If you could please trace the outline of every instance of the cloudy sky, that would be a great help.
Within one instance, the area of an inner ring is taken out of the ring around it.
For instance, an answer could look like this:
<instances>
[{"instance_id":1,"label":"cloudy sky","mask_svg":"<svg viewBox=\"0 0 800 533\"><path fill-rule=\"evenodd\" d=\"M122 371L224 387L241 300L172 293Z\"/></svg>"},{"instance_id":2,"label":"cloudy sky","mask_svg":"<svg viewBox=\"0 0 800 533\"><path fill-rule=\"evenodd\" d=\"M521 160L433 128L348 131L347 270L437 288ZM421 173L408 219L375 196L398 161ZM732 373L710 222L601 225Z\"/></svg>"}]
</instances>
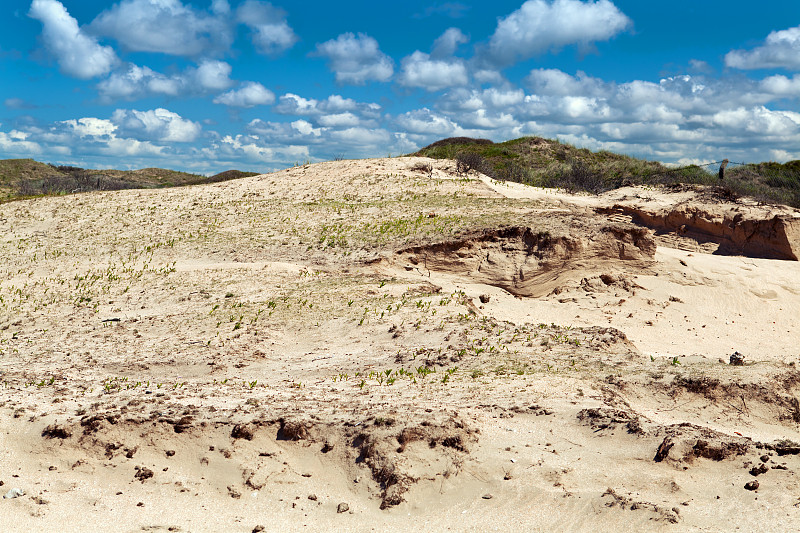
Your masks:
<instances>
[{"instance_id":1,"label":"cloudy sky","mask_svg":"<svg viewBox=\"0 0 800 533\"><path fill-rule=\"evenodd\" d=\"M465 135L501 141L526 135L542 136L593 149L604 149L669 162L800 160L800 3L795 0L656 0L518 0L421 2L238 0L5 0L0 10L0 158L31 157L41 161L90 167L138 168L156 166L209 174L231 168L266 171L300 162L404 154L444 137Z\"/></svg>"}]
</instances>

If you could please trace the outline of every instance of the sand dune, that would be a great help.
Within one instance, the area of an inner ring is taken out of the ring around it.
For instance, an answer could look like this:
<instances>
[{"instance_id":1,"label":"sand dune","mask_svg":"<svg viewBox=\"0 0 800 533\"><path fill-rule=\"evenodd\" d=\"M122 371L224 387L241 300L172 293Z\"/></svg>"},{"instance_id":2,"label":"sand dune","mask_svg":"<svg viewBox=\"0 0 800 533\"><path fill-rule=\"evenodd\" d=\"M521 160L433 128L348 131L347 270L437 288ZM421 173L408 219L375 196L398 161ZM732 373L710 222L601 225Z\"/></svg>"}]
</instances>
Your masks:
<instances>
[{"instance_id":1,"label":"sand dune","mask_svg":"<svg viewBox=\"0 0 800 533\"><path fill-rule=\"evenodd\" d=\"M791 210L723 200L699 192L628 188L596 197L571 195L455 174L453 162L416 157L323 163L211 185L155 191L122 191L19 201L0 206L0 479L3 492L20 487L25 496L3 500L2 531L78 531L113 528L129 531L395 531L528 531L787 530L800 516L794 475L800 468L800 382L797 319L800 312L800 262L771 257L797 255L799 214ZM744 354L744 366L729 365L733 352Z\"/></svg>"}]
</instances>

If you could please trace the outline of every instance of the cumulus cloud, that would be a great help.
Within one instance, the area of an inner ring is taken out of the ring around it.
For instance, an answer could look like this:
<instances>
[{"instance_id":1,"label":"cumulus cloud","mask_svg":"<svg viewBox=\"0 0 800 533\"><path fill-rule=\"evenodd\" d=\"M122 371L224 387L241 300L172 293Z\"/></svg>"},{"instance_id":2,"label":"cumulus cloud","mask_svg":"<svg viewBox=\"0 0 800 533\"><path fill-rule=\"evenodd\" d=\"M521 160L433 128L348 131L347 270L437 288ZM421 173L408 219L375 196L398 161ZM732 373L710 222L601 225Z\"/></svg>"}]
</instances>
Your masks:
<instances>
[{"instance_id":1,"label":"cumulus cloud","mask_svg":"<svg viewBox=\"0 0 800 533\"><path fill-rule=\"evenodd\" d=\"M342 113L339 113L324 115L318 118L317 121L320 125L327 127L352 127L361 125L361 120L357 116L350 112L346 112Z\"/></svg>"},{"instance_id":2,"label":"cumulus cloud","mask_svg":"<svg viewBox=\"0 0 800 533\"><path fill-rule=\"evenodd\" d=\"M247 124L246 130L252 136L271 143L289 145L307 145L320 143L322 134L326 131L326 128L316 127L308 121L301 119L296 120L289 123L283 122L266 121L259 119L254 119Z\"/></svg>"},{"instance_id":3,"label":"cumulus cloud","mask_svg":"<svg viewBox=\"0 0 800 533\"><path fill-rule=\"evenodd\" d=\"M336 73L336 82L359 85L363 85L368 81L387 81L393 74L393 62L391 58L381 52L377 41L368 35L361 33L357 35L348 32L340 35L335 39L318 44L314 55L328 58L330 69Z\"/></svg>"},{"instance_id":4,"label":"cumulus cloud","mask_svg":"<svg viewBox=\"0 0 800 533\"><path fill-rule=\"evenodd\" d=\"M724 157L744 161L800 159L800 113L767 107L767 103L800 97L800 77L772 76L760 81L688 75L666 77L657 81L635 80L624 83L603 80L580 72L574 75L553 69L534 69L526 79L530 93L507 85L482 90L462 88L451 89L438 100L435 112L426 108L396 117L396 123L416 140L426 137L427 142L443 136L464 135L502 139L528 135L551 137L594 149L605 149L668 161L718 160Z\"/></svg>"},{"instance_id":5,"label":"cumulus cloud","mask_svg":"<svg viewBox=\"0 0 800 533\"><path fill-rule=\"evenodd\" d=\"M452 120L444 116L437 114L426 108L407 112L399 116L396 121L398 125L408 132L442 137L459 136L459 131L458 125Z\"/></svg>"},{"instance_id":6,"label":"cumulus cloud","mask_svg":"<svg viewBox=\"0 0 800 533\"><path fill-rule=\"evenodd\" d=\"M231 86L233 82L230 78L232 67L227 63L223 61L209 60L202 60L196 69L189 70L189 77L201 87L208 90L223 90Z\"/></svg>"},{"instance_id":7,"label":"cumulus cloud","mask_svg":"<svg viewBox=\"0 0 800 533\"><path fill-rule=\"evenodd\" d=\"M453 56L459 45L468 42L467 38L458 28L448 28L434 43L431 54L427 54L418 50L401 60L401 71L398 81L402 86L423 88L428 91L437 91L450 87L467 85L468 79L467 67L464 61Z\"/></svg>"},{"instance_id":8,"label":"cumulus cloud","mask_svg":"<svg viewBox=\"0 0 800 533\"><path fill-rule=\"evenodd\" d=\"M87 35L78 25L77 20L70 16L65 7L59 2L55 0L33 0L29 12L29 16L40 21L43 25L42 39L46 47L55 57L62 72L67 75L82 79L86 79L106 75L119 60L112 48L100 45L96 39Z\"/></svg>"},{"instance_id":9,"label":"cumulus cloud","mask_svg":"<svg viewBox=\"0 0 800 533\"><path fill-rule=\"evenodd\" d=\"M147 67L143 67L133 64L128 64L127 70L114 72L107 78L98 83L97 88L101 102L108 103L118 100L134 100L154 96L173 96L196 94L201 94L206 92L224 90L234 83L230 79L231 67L227 62L212 60L204 60L196 67L190 67L182 73L166 76Z\"/></svg>"},{"instance_id":10,"label":"cumulus cloud","mask_svg":"<svg viewBox=\"0 0 800 533\"><path fill-rule=\"evenodd\" d=\"M126 48L133 51L154 52L182 56L197 56L201 54L217 54L228 49L233 39L232 26L226 11L227 2L215 2L211 13L203 12L183 3L179 0L122 0L96 17L89 27L97 34L110 37L116 40Z\"/></svg>"},{"instance_id":11,"label":"cumulus cloud","mask_svg":"<svg viewBox=\"0 0 800 533\"><path fill-rule=\"evenodd\" d=\"M224 159L261 163L271 163L280 162L285 164L302 160L310 159L309 151L307 146L287 145L270 145L262 139L248 135L240 134L235 136L229 135L224 136L207 147L202 149L201 153L206 157L213 160Z\"/></svg>"},{"instance_id":12,"label":"cumulus cloud","mask_svg":"<svg viewBox=\"0 0 800 533\"><path fill-rule=\"evenodd\" d=\"M334 94L323 100L308 99L292 93L286 93L280 97L274 111L280 114L312 117L315 121L319 121L321 116L330 115L338 115L349 113L359 118L361 122L374 120L380 117L381 106L374 103L363 103Z\"/></svg>"},{"instance_id":13,"label":"cumulus cloud","mask_svg":"<svg viewBox=\"0 0 800 533\"><path fill-rule=\"evenodd\" d=\"M115 124L109 120L92 117L86 117L78 119L72 119L59 122L66 126L79 137L83 138L85 137L100 138L98 137L110 138L114 135L117 128Z\"/></svg>"},{"instance_id":14,"label":"cumulus cloud","mask_svg":"<svg viewBox=\"0 0 800 533\"><path fill-rule=\"evenodd\" d=\"M40 154L43 150L42 146L38 143L27 140L29 134L15 130L12 130L8 133L0 131L0 148L5 154L12 155L23 155L28 158L33 154Z\"/></svg>"},{"instance_id":15,"label":"cumulus cloud","mask_svg":"<svg viewBox=\"0 0 800 533\"><path fill-rule=\"evenodd\" d=\"M725 55L725 66L740 69L753 69L782 68L792 70L800 70L800 26L784 30L771 32L767 37L764 44L751 50L734 50Z\"/></svg>"},{"instance_id":16,"label":"cumulus cloud","mask_svg":"<svg viewBox=\"0 0 800 533\"><path fill-rule=\"evenodd\" d=\"M534 69L525 80L535 93L541 95L559 96L576 95L600 95L607 92L606 84L600 80L588 76L584 73L580 72L574 77L558 69Z\"/></svg>"},{"instance_id":17,"label":"cumulus cloud","mask_svg":"<svg viewBox=\"0 0 800 533\"><path fill-rule=\"evenodd\" d=\"M97 88L102 102L107 103L120 99L131 100L142 98L153 95L161 95L176 96L180 91L182 80L178 78L165 76L146 67L140 67L130 63L126 71L116 72L98 84Z\"/></svg>"},{"instance_id":18,"label":"cumulus cloud","mask_svg":"<svg viewBox=\"0 0 800 533\"><path fill-rule=\"evenodd\" d=\"M290 115L307 115L316 114L320 112L318 108L319 102L314 99L308 99L292 93L288 93L281 96L274 110L278 113Z\"/></svg>"},{"instance_id":19,"label":"cumulus cloud","mask_svg":"<svg viewBox=\"0 0 800 533\"><path fill-rule=\"evenodd\" d=\"M202 130L200 124L183 118L178 114L162 108L152 110L142 111L117 109L113 114L111 120L117 127L121 135L163 142L192 142L198 137Z\"/></svg>"},{"instance_id":20,"label":"cumulus cloud","mask_svg":"<svg viewBox=\"0 0 800 533\"><path fill-rule=\"evenodd\" d=\"M795 75L791 78L781 75L775 75L766 78L760 82L760 88L765 92L780 97L800 98L800 76Z\"/></svg>"},{"instance_id":21,"label":"cumulus cloud","mask_svg":"<svg viewBox=\"0 0 800 533\"><path fill-rule=\"evenodd\" d=\"M448 87L464 85L468 82L467 70L463 61L454 59L448 60L442 60L432 59L430 55L416 51L402 60L402 66L399 83L408 87L419 87L431 91L437 91Z\"/></svg>"},{"instance_id":22,"label":"cumulus cloud","mask_svg":"<svg viewBox=\"0 0 800 533\"><path fill-rule=\"evenodd\" d=\"M246 82L237 89L229 91L220 95L213 100L214 103L235 107L251 108L260 105L269 105L275 102L275 95L261 84L256 82Z\"/></svg>"},{"instance_id":23,"label":"cumulus cloud","mask_svg":"<svg viewBox=\"0 0 800 533\"><path fill-rule=\"evenodd\" d=\"M459 45L467 43L469 40L467 36L462 33L460 29L456 28L449 28L435 41L431 52L431 56L437 59L444 58L454 55Z\"/></svg>"},{"instance_id":24,"label":"cumulus cloud","mask_svg":"<svg viewBox=\"0 0 800 533\"><path fill-rule=\"evenodd\" d=\"M258 51L265 54L277 54L293 46L298 39L286 20L286 13L281 9L274 7L270 3L257 0L246 0L237 10L237 21L248 26L252 32L252 40Z\"/></svg>"},{"instance_id":25,"label":"cumulus cloud","mask_svg":"<svg viewBox=\"0 0 800 533\"><path fill-rule=\"evenodd\" d=\"M796 135L800 129L800 113L780 110L771 110L763 106L751 108L740 108L720 111L713 115L714 124L726 128L738 130L744 133L748 133L771 137L783 137Z\"/></svg>"},{"instance_id":26,"label":"cumulus cloud","mask_svg":"<svg viewBox=\"0 0 800 533\"><path fill-rule=\"evenodd\" d=\"M607 40L627 28L631 23L630 19L609 0L582 1L578 0L528 0L518 10L499 20L497 27L488 44L489 57L500 66L507 65L519 59L526 59L532 56L573 44L587 46L594 42Z\"/></svg>"}]
</instances>

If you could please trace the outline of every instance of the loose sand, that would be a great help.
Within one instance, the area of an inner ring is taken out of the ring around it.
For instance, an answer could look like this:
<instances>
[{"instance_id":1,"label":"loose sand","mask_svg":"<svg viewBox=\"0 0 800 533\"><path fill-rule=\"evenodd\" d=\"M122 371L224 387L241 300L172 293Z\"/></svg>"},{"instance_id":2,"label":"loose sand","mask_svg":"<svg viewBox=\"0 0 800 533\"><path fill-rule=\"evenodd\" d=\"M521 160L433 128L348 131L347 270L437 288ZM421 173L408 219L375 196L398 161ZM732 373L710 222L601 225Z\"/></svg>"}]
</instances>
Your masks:
<instances>
[{"instance_id":1,"label":"loose sand","mask_svg":"<svg viewBox=\"0 0 800 533\"><path fill-rule=\"evenodd\" d=\"M1 531L255 531L493 531L792 530L800 519L799 370L800 262L766 258L798 251L796 211L723 200L692 190L625 189L597 197L571 195L455 174L453 162L408 158L322 163L214 185L43 198L0 205L0 491L21 488L26 495L1 501ZM736 350L745 356L743 366L727 364Z\"/></svg>"}]
</instances>

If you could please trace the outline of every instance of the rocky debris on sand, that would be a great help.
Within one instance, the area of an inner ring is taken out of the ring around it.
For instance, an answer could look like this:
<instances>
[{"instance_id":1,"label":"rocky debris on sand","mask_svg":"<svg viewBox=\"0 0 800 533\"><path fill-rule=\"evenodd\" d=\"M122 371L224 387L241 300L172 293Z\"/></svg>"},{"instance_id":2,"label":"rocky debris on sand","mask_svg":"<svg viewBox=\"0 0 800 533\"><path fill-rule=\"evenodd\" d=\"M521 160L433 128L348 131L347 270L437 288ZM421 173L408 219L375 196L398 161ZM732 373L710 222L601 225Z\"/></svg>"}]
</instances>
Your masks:
<instances>
[{"instance_id":1,"label":"rocky debris on sand","mask_svg":"<svg viewBox=\"0 0 800 533\"><path fill-rule=\"evenodd\" d=\"M254 436L254 429L250 426L246 424L238 424L234 426L230 436L234 439L238 439L242 438L246 440L252 440Z\"/></svg>"},{"instance_id":2,"label":"rocky debris on sand","mask_svg":"<svg viewBox=\"0 0 800 533\"><path fill-rule=\"evenodd\" d=\"M152 478L154 475L153 471L146 467L140 466L135 467L136 472L134 476L135 478L143 483L147 479Z\"/></svg>"},{"instance_id":3,"label":"rocky debris on sand","mask_svg":"<svg viewBox=\"0 0 800 533\"><path fill-rule=\"evenodd\" d=\"M337 507L337 513L343 513L349 511L349 504L342 502Z\"/></svg>"},{"instance_id":4,"label":"rocky debris on sand","mask_svg":"<svg viewBox=\"0 0 800 533\"><path fill-rule=\"evenodd\" d=\"M669 437L665 437L661 444L659 446L655 455L654 460L656 462L660 462L664 460L668 455L670 450L674 444Z\"/></svg>"},{"instance_id":5,"label":"rocky debris on sand","mask_svg":"<svg viewBox=\"0 0 800 533\"><path fill-rule=\"evenodd\" d=\"M746 490L753 491L757 490L759 488L759 484L758 480L754 480L745 484L744 487Z\"/></svg>"},{"instance_id":6,"label":"rocky debris on sand","mask_svg":"<svg viewBox=\"0 0 800 533\"><path fill-rule=\"evenodd\" d=\"M735 351L730 357L729 364L733 366L743 366L744 364L744 355L737 351Z\"/></svg>"},{"instance_id":7,"label":"rocky debris on sand","mask_svg":"<svg viewBox=\"0 0 800 533\"><path fill-rule=\"evenodd\" d=\"M64 439L71 437L71 432L66 428L57 424L53 424L46 427L42 432L42 436L49 439L55 438Z\"/></svg>"}]
</instances>

